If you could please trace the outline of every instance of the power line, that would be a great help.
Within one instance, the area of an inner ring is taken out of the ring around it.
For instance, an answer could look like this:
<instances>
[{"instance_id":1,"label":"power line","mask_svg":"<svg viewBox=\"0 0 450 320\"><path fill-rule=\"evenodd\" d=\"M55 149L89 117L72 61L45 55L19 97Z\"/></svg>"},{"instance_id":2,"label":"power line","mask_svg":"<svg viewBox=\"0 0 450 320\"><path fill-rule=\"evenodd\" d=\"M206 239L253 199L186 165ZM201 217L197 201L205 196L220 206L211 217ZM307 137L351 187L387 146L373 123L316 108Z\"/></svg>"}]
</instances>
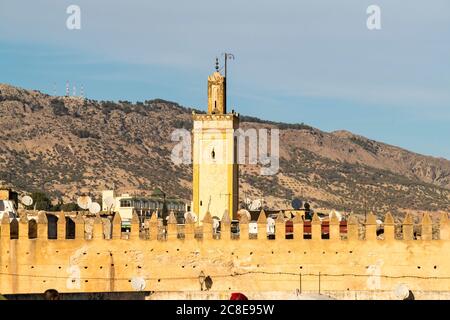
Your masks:
<instances>
[{"instance_id":1,"label":"power line","mask_svg":"<svg viewBox=\"0 0 450 320\"><path fill-rule=\"evenodd\" d=\"M429 280L449 280L450 276L434 276L426 277L428 276L405 275L398 276L386 275L378 275L364 274L344 273L339 274L315 273L275 272L265 271L246 271L246 272L217 275L210 275L211 278L221 278L238 277L252 274L275 275L286 275L295 276L297 280L299 276L320 277L320 278L327 277L373 277L391 279L402 279L407 278ZM0 275L22 277L54 279L71 279L71 276L37 275L13 273L8 273L0 272ZM194 280L199 278L197 277L187 276L185 277L143 277L143 279L148 280ZM90 277L79 277L80 280L105 280L109 281L113 280L118 281L127 281L132 279L130 278L122 278ZM267 281L281 281L276 279Z\"/></svg>"}]
</instances>

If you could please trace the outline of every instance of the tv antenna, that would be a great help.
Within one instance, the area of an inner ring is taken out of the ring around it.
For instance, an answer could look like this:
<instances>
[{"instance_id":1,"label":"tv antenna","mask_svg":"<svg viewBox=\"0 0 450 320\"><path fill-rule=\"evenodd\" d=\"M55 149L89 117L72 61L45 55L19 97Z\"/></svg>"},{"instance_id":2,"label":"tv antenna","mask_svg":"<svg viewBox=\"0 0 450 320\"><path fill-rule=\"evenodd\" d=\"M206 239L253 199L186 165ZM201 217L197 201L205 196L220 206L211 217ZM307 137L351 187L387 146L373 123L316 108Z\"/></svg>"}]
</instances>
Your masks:
<instances>
[{"instance_id":1,"label":"tv antenna","mask_svg":"<svg viewBox=\"0 0 450 320\"><path fill-rule=\"evenodd\" d=\"M114 205L114 198L110 196L104 199L104 203L107 209L106 211L111 211Z\"/></svg>"},{"instance_id":2,"label":"tv antenna","mask_svg":"<svg viewBox=\"0 0 450 320\"><path fill-rule=\"evenodd\" d=\"M65 94L67 98L70 94L70 89L69 88L70 84L69 86L69 81L66 81L66 93Z\"/></svg>"}]
</instances>

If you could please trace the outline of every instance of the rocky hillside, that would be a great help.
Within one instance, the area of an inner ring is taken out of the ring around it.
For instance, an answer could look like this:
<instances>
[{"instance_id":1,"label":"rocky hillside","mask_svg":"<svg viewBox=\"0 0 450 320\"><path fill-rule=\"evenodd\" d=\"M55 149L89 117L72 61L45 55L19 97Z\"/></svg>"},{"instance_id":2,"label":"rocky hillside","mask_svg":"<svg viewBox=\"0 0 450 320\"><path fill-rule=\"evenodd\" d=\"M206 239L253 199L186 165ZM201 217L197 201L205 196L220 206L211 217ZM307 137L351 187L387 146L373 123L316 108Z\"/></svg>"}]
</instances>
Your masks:
<instances>
[{"instance_id":1,"label":"rocky hillside","mask_svg":"<svg viewBox=\"0 0 450 320\"><path fill-rule=\"evenodd\" d=\"M175 103L157 99L134 104L125 101L115 102L86 100L74 97L57 97L0 84L0 149L0 179L23 191L44 190L56 198L61 198L65 201L73 201L80 193L89 192L95 197L101 189L114 187L120 191L152 190L158 186L171 195L190 200L192 168L188 165L174 165L170 156L175 143L170 140L172 130L176 128L192 128L191 109L184 108ZM350 210L361 212L367 209L382 212L389 210L396 212L407 210L450 210L450 161L421 155L343 131L329 133L301 124L289 124L277 123L241 116L241 123L244 128L280 128L280 172L274 176L261 176L257 167L249 165L241 166L240 171L241 199L247 198L254 199L263 197L268 207L285 208L293 197L297 196L312 201L315 206Z\"/></svg>"}]
</instances>

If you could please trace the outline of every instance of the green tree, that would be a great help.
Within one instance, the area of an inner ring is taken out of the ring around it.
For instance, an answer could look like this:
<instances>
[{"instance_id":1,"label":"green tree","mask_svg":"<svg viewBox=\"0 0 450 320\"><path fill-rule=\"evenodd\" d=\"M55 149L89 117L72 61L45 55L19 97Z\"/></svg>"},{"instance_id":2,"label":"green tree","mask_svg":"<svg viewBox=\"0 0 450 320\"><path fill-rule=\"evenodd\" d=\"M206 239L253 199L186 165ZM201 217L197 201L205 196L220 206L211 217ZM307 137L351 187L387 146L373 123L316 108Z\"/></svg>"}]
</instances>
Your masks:
<instances>
[{"instance_id":1,"label":"green tree","mask_svg":"<svg viewBox=\"0 0 450 320\"><path fill-rule=\"evenodd\" d=\"M65 203L60 206L60 210L67 212L77 211L81 210L80 209L76 203Z\"/></svg>"},{"instance_id":2,"label":"green tree","mask_svg":"<svg viewBox=\"0 0 450 320\"><path fill-rule=\"evenodd\" d=\"M43 210L47 211L50 210L51 206L51 201L49 197L45 193L40 191L36 191L31 194L31 196L33 200L33 208L37 210Z\"/></svg>"}]
</instances>

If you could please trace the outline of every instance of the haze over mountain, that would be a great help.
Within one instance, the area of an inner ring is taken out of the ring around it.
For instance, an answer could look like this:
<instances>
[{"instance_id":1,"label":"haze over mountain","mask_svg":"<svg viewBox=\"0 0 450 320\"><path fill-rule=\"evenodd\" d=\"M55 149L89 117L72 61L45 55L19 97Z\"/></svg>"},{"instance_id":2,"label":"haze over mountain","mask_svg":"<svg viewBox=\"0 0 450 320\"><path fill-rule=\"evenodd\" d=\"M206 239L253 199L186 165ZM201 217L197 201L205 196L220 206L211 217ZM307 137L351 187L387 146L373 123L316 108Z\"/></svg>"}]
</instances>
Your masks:
<instances>
[{"instance_id":1,"label":"haze over mountain","mask_svg":"<svg viewBox=\"0 0 450 320\"><path fill-rule=\"evenodd\" d=\"M0 83L0 128L1 132L0 179L21 191L44 190L56 198L62 198L65 202L74 201L78 195L85 192L97 197L102 189L114 187L120 191L141 192L150 192L156 187L162 188L168 195L190 200L192 167L188 165L175 165L171 160L171 151L176 142L171 141L171 133L176 128L192 129L192 110L171 102L158 99L134 104L124 101L116 103L89 100L76 97L55 97L35 91L21 89ZM248 198L253 199L264 198L269 208L287 208L292 198L296 196L310 201L316 206L362 212L367 209L379 212L413 210L450 210L450 160L425 156L363 137L347 131L325 132L307 125L275 123L241 115L241 128L280 128L280 170L276 176L260 176L258 166L244 165L240 167L240 199Z\"/></svg>"}]
</instances>

